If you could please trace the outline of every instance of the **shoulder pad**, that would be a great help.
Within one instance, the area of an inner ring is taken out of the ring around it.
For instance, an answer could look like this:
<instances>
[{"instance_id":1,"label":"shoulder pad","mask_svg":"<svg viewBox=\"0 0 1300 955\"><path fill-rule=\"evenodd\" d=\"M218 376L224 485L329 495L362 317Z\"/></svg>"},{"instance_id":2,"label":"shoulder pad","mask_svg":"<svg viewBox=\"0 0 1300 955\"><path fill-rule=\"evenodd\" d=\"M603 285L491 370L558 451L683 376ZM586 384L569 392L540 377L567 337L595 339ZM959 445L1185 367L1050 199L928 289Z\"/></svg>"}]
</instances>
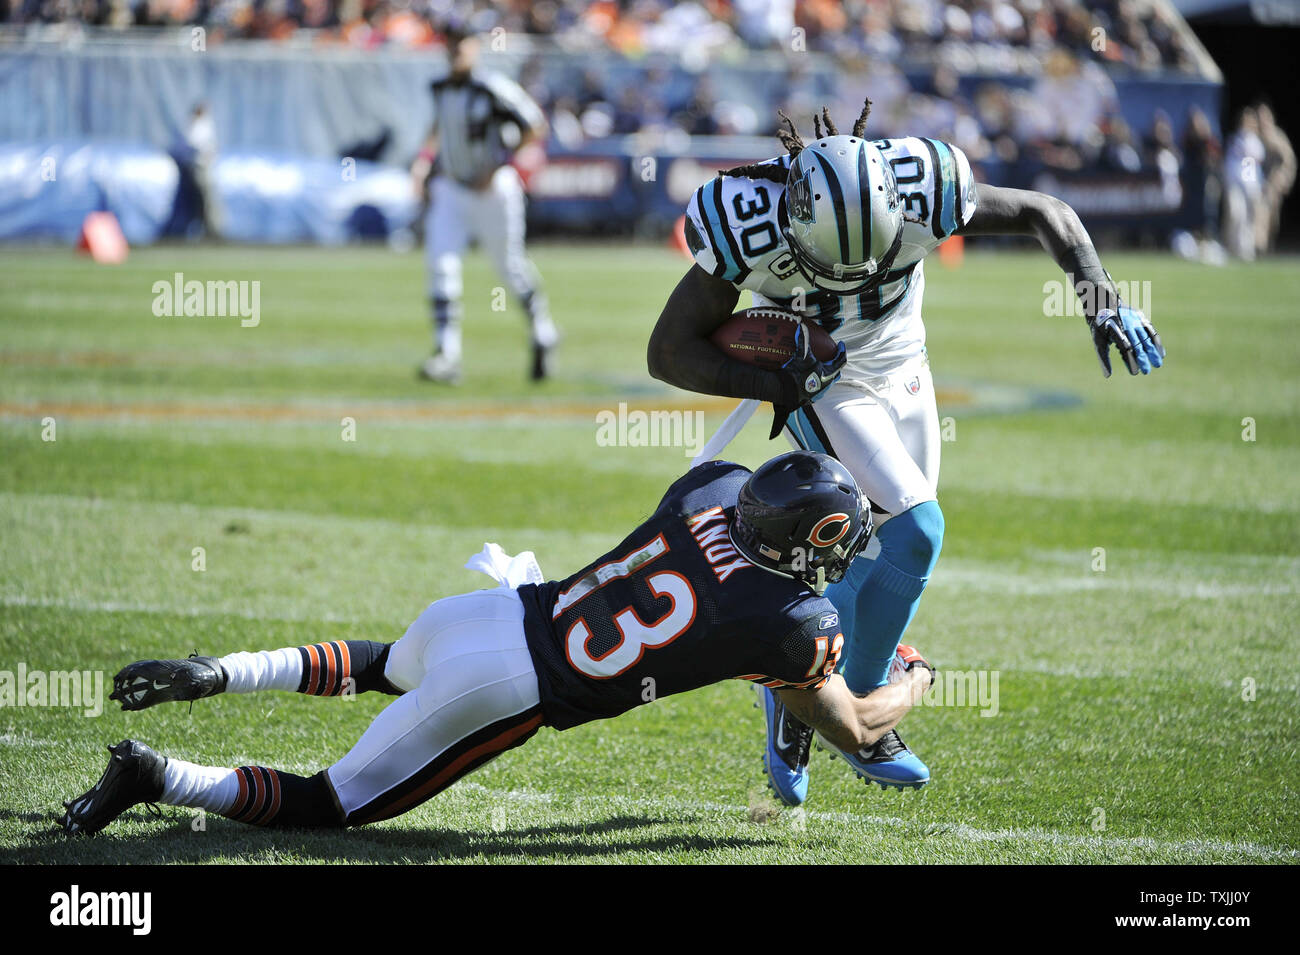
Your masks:
<instances>
[{"instance_id":1,"label":"shoulder pad","mask_svg":"<svg viewBox=\"0 0 1300 955\"><path fill-rule=\"evenodd\" d=\"M784 186L772 182L741 177L718 176L701 186L692 197L686 209L686 239L696 263L713 275L740 285L749 276L756 262L781 244L781 235L777 221L778 201Z\"/></svg>"}]
</instances>

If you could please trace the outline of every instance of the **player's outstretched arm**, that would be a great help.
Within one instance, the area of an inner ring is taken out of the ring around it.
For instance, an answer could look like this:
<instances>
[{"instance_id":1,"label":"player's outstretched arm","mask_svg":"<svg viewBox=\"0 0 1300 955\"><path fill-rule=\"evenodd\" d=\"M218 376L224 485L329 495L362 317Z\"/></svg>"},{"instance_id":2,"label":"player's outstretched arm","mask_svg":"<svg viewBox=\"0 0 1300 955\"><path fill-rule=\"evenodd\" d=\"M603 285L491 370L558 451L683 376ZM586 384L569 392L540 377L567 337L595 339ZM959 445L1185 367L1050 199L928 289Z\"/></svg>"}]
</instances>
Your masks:
<instances>
[{"instance_id":1,"label":"player's outstretched arm","mask_svg":"<svg viewBox=\"0 0 1300 955\"><path fill-rule=\"evenodd\" d=\"M931 683L932 671L923 665L908 670L900 682L883 686L862 697L856 696L838 674L832 676L820 688L813 690L782 689L777 691L782 701L796 716L819 732L829 743L846 752L853 752L873 744L894 727L919 700Z\"/></svg>"},{"instance_id":2,"label":"player's outstretched arm","mask_svg":"<svg viewBox=\"0 0 1300 955\"><path fill-rule=\"evenodd\" d=\"M1123 304L1079 216L1066 202L1043 193L981 184L978 188L978 204L968 223L958 231L963 235L1019 235L1035 237L1068 276L1081 300L1105 377L1111 376L1110 347L1115 345L1131 375L1146 374L1162 365L1166 353L1158 333L1142 313Z\"/></svg>"}]
</instances>

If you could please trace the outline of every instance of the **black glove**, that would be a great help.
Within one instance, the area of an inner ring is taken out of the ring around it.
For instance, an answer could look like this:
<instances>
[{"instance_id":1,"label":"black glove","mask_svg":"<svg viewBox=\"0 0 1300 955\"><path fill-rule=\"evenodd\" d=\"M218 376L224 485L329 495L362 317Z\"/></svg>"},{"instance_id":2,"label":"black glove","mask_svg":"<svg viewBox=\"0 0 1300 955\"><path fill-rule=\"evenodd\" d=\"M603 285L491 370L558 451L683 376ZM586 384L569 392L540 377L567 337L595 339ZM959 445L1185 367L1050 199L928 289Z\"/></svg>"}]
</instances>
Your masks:
<instances>
[{"instance_id":1,"label":"black glove","mask_svg":"<svg viewBox=\"0 0 1300 955\"><path fill-rule=\"evenodd\" d=\"M839 342L834 356L826 361L821 361L812 353L809 338L801 322L795 330L795 352L778 370L783 380L783 400L773 404L774 418L769 440L775 438L783 429L789 416L805 404L816 401L840 376L847 359L844 343Z\"/></svg>"}]
</instances>

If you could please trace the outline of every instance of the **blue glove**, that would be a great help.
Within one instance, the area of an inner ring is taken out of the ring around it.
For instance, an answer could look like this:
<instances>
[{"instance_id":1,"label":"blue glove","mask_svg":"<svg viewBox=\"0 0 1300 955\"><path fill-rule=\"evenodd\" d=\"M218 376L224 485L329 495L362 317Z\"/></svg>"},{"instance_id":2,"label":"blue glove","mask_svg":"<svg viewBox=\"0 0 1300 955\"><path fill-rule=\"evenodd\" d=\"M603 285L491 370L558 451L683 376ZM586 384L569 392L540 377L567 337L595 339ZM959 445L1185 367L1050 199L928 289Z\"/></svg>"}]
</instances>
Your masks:
<instances>
[{"instance_id":1,"label":"blue glove","mask_svg":"<svg viewBox=\"0 0 1300 955\"><path fill-rule=\"evenodd\" d=\"M1149 374L1151 370L1162 366L1166 352L1158 333L1142 312L1118 302L1118 309L1101 309L1089 325L1104 375L1110 378L1111 370L1109 351L1113 344L1131 375Z\"/></svg>"},{"instance_id":2,"label":"blue glove","mask_svg":"<svg viewBox=\"0 0 1300 955\"><path fill-rule=\"evenodd\" d=\"M797 396L791 404L774 404L774 418L769 440L776 437L784 427L789 415L806 403L817 401L840 377L847 359L845 345L838 341L835 354L829 360L821 361L812 353L809 338L801 322L795 329L794 354L778 370L787 380L786 390Z\"/></svg>"}]
</instances>

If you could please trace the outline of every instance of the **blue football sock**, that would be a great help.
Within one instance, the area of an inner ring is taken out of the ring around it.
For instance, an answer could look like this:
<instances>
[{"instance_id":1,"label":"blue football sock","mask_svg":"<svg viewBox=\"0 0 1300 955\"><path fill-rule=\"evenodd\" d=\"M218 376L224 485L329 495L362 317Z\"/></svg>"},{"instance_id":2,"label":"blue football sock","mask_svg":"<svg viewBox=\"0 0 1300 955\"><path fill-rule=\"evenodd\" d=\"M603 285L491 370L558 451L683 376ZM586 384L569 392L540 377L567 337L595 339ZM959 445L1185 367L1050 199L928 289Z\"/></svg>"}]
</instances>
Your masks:
<instances>
[{"instance_id":1,"label":"blue football sock","mask_svg":"<svg viewBox=\"0 0 1300 955\"><path fill-rule=\"evenodd\" d=\"M840 612L842 630L846 639L843 674L848 687L857 694L865 693L887 682L889 666L904 633L916 611L919 600L939 555L944 525L942 513L936 501L922 504L894 517L883 525L878 533L881 551L874 561L857 561L841 583L842 593L826 593ZM867 573L850 600L849 586L858 564L867 564ZM851 613L844 613L851 603Z\"/></svg>"},{"instance_id":2,"label":"blue football sock","mask_svg":"<svg viewBox=\"0 0 1300 955\"><path fill-rule=\"evenodd\" d=\"M842 580L828 587L825 594L839 613L839 621L840 631L844 636L846 644L851 640L855 630L857 603L857 595L866 582L874 563L874 559L859 556L850 566ZM842 652L835 672L843 673L848 657L848 652Z\"/></svg>"}]
</instances>

